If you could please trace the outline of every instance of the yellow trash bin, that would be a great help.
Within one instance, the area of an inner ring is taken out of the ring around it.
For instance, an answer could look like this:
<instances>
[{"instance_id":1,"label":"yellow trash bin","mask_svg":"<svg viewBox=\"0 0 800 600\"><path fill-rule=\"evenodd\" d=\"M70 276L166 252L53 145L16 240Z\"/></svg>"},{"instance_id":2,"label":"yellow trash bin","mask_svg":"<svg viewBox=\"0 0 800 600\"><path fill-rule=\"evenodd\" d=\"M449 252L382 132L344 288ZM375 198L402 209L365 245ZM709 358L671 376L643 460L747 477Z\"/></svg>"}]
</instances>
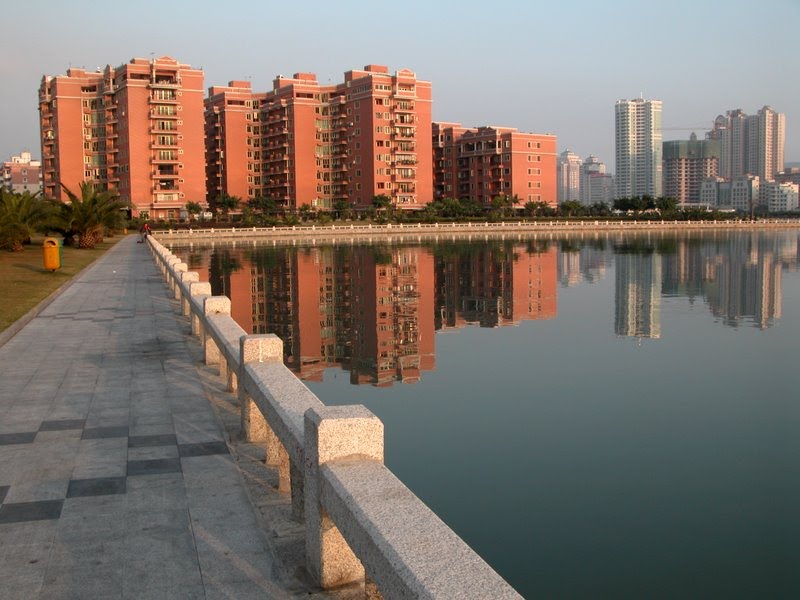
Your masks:
<instances>
[{"instance_id":1,"label":"yellow trash bin","mask_svg":"<svg viewBox=\"0 0 800 600\"><path fill-rule=\"evenodd\" d=\"M43 254L44 268L45 270L54 271L60 268L61 264L61 247L58 238L47 237L43 243Z\"/></svg>"}]
</instances>

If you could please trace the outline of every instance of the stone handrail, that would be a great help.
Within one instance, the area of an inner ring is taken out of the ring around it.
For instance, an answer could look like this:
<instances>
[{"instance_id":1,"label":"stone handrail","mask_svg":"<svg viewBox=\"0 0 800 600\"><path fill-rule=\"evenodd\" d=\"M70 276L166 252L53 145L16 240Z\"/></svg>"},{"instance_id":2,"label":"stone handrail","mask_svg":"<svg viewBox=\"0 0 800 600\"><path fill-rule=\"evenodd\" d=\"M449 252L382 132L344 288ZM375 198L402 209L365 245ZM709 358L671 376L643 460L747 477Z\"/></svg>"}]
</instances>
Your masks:
<instances>
[{"instance_id":1,"label":"stone handrail","mask_svg":"<svg viewBox=\"0 0 800 600\"><path fill-rule=\"evenodd\" d=\"M363 581L369 598L470 598L517 599L521 596L384 466L384 432L382 422L364 406L325 406L283 363L283 342L275 335L248 335L230 316L230 300L224 296L211 296L211 288L157 240L148 235L147 242L167 284L185 315L191 319L193 334L201 337L206 364L217 364L229 390L238 394L243 436L248 440L265 444L265 463L278 469L278 490L291 494L293 516L305 521L306 565L310 574L325 589Z\"/></svg>"},{"instance_id":2,"label":"stone handrail","mask_svg":"<svg viewBox=\"0 0 800 600\"><path fill-rule=\"evenodd\" d=\"M756 221L741 219L723 221L707 220L682 221L674 220L608 220L598 219L568 220L546 221L510 221L492 222L384 224L343 224L273 227L242 227L157 230L156 235L163 241L210 238L215 239L265 237L281 238L312 237L318 238L352 236L366 236L380 234L413 235L423 233L511 232L526 231L536 232L559 231L619 230L626 231L649 230L668 228L678 228L688 230L720 228L742 229L753 228L800 227L800 219L760 219Z\"/></svg>"}]
</instances>

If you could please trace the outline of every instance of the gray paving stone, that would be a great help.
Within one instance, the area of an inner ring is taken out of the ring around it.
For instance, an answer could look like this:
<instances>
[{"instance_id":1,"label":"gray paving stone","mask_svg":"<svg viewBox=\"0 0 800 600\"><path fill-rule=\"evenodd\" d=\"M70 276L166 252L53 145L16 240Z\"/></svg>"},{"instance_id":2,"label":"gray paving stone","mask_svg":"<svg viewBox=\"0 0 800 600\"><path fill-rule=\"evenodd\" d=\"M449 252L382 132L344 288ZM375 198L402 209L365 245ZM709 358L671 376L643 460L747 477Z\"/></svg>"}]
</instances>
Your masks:
<instances>
[{"instance_id":1,"label":"gray paving stone","mask_svg":"<svg viewBox=\"0 0 800 600\"><path fill-rule=\"evenodd\" d=\"M126 490L126 477L107 477L100 478L73 480L69 481L66 498L92 496L98 496L120 494L124 494Z\"/></svg>"},{"instance_id":2,"label":"gray paving stone","mask_svg":"<svg viewBox=\"0 0 800 600\"><path fill-rule=\"evenodd\" d=\"M12 503L7 502L0 506L0 524L14 523L43 520L59 519L63 503L63 500L43 500L43 501Z\"/></svg>"},{"instance_id":3,"label":"gray paving stone","mask_svg":"<svg viewBox=\"0 0 800 600\"><path fill-rule=\"evenodd\" d=\"M0 349L0 522L0 597L49 599L120 598L284 598L315 597L317 592L282 571L249 500L237 462L211 400L226 393L221 383L210 384L211 372L202 365L202 350L160 277L145 247L125 238L81 274L55 300ZM72 340L67 351L53 353L53 340ZM235 411L235 399L224 400Z\"/></svg>"}]
</instances>

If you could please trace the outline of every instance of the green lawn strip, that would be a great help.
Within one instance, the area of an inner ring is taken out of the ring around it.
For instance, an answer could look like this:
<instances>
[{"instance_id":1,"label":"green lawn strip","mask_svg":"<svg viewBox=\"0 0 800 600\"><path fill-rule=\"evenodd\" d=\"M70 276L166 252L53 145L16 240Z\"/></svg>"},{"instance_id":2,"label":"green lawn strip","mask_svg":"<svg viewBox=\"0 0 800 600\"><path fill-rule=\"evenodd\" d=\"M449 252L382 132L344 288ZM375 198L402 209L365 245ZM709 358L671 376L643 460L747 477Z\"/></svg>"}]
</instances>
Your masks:
<instances>
[{"instance_id":1,"label":"green lawn strip","mask_svg":"<svg viewBox=\"0 0 800 600\"><path fill-rule=\"evenodd\" d=\"M107 238L93 249L80 249L69 247L62 247L61 268L54 272L44 270L42 243L44 238L34 238L31 244L25 246L25 250L19 253L0 251L0 332L5 330L90 264L121 239L121 235L111 238Z\"/></svg>"}]
</instances>

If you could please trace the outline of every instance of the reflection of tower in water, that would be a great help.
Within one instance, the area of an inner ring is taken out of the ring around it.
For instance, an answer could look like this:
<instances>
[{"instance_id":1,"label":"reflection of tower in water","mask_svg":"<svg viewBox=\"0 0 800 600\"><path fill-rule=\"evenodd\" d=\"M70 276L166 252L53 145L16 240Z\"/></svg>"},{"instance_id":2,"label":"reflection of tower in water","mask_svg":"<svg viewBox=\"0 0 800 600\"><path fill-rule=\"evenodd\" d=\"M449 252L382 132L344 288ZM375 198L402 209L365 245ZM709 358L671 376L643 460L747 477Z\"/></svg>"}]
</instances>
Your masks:
<instances>
[{"instance_id":1,"label":"reflection of tower in water","mask_svg":"<svg viewBox=\"0 0 800 600\"><path fill-rule=\"evenodd\" d=\"M364 247L354 249L351 259L351 270L353 274L353 309L354 325L352 339L353 357L350 371L352 384L369 383L379 385L390 385L395 381L411 383L419 380L422 371L434 369L433 280L433 261L429 253L419 248L403 247Z\"/></svg>"},{"instance_id":2,"label":"reflection of tower in water","mask_svg":"<svg viewBox=\"0 0 800 600\"><path fill-rule=\"evenodd\" d=\"M617 335L644 338L660 338L661 258L660 254L650 253L618 253L615 257L615 331Z\"/></svg>"},{"instance_id":3,"label":"reflection of tower in water","mask_svg":"<svg viewBox=\"0 0 800 600\"><path fill-rule=\"evenodd\" d=\"M781 256L786 250L775 241L767 242L759 234L738 238L727 245L724 253L710 257L713 265L713 283L707 286L708 302L714 315L721 318L726 325L736 326L746 319L752 319L755 325L763 329L771 326L773 320L781 317L782 288L781 283L782 267Z\"/></svg>"}]
</instances>

